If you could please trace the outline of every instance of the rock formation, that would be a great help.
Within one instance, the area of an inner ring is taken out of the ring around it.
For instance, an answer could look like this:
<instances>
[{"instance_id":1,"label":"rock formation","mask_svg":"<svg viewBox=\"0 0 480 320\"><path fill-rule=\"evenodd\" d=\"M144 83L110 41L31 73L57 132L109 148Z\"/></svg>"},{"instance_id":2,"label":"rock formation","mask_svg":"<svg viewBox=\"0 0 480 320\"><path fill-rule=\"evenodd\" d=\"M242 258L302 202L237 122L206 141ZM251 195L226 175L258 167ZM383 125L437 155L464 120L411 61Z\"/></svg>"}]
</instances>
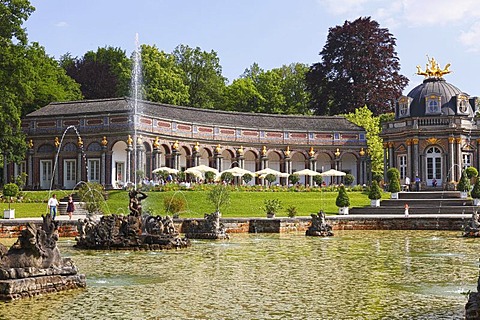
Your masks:
<instances>
[{"instance_id":1,"label":"rock formation","mask_svg":"<svg viewBox=\"0 0 480 320\"><path fill-rule=\"evenodd\" d=\"M71 259L67 258L62 258L56 244L58 239L58 223L53 220L50 214L46 214L43 218L42 228L38 228L31 222L27 223L26 227L22 232L15 244L7 250L6 246L0 245L0 300L11 300L46 293L78 288L86 286L85 275L79 274L77 268Z\"/></svg>"}]
</instances>

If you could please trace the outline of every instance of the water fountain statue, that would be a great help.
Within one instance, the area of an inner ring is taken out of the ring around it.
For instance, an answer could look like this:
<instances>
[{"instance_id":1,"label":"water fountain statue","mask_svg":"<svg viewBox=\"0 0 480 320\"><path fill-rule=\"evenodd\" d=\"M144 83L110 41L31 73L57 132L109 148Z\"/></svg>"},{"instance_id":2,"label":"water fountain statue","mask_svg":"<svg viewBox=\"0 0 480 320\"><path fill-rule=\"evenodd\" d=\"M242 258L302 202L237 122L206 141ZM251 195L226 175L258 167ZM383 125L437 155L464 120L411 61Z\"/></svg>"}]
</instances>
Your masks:
<instances>
[{"instance_id":1,"label":"water fountain statue","mask_svg":"<svg viewBox=\"0 0 480 320\"><path fill-rule=\"evenodd\" d=\"M472 215L472 217L469 223L465 226L463 236L466 237L480 237L480 223L479 216L477 212L478 211L474 211Z\"/></svg>"},{"instance_id":2,"label":"water fountain statue","mask_svg":"<svg viewBox=\"0 0 480 320\"><path fill-rule=\"evenodd\" d=\"M120 250L157 250L181 248L187 247L191 245L190 241L186 238L181 238L176 230L171 217L167 216L163 218L159 216L152 216L148 215L142 216L141 201L147 197L145 193L135 190L129 192L130 199L129 202L130 214L125 216L115 214L107 216L102 216L99 221L95 221L91 218L79 219L77 226L79 236L75 237L77 242L75 247L82 249L109 250L115 249Z\"/></svg>"},{"instance_id":3,"label":"water fountain statue","mask_svg":"<svg viewBox=\"0 0 480 320\"><path fill-rule=\"evenodd\" d=\"M204 220L193 220L189 222L184 223L183 230L187 238L194 239L229 239L229 236L226 232L224 225L220 221L220 212L214 212L213 214L204 214Z\"/></svg>"},{"instance_id":4,"label":"water fountain statue","mask_svg":"<svg viewBox=\"0 0 480 320\"><path fill-rule=\"evenodd\" d=\"M15 244L8 249L0 243L0 300L10 300L42 294L78 288L85 288L86 284L85 275L78 273L78 269L70 258L62 258L57 247L58 233L58 222L54 221L49 213L45 216L42 215L43 221L41 228L37 228L32 222L28 222Z\"/></svg>"},{"instance_id":5,"label":"water fountain statue","mask_svg":"<svg viewBox=\"0 0 480 320\"><path fill-rule=\"evenodd\" d=\"M325 214L322 210L317 214L311 214L312 219L312 223L311 225L306 232L306 236L316 236L323 237L332 236L335 234L332 232L332 228L331 225L327 224L325 218Z\"/></svg>"}]
</instances>

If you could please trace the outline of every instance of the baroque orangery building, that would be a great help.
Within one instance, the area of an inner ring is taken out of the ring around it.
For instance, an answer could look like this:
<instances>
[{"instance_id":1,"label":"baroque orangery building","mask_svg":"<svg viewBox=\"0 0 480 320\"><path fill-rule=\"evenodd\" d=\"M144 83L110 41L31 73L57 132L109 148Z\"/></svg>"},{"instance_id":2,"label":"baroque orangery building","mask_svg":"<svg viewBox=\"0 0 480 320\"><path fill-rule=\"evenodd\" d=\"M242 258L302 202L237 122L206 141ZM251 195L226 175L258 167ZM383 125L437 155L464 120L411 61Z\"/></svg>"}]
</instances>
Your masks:
<instances>
[{"instance_id":1,"label":"baroque orangery building","mask_svg":"<svg viewBox=\"0 0 480 320\"><path fill-rule=\"evenodd\" d=\"M446 81L443 76L450 72L448 63L444 69L440 68L437 62L432 57L423 71L418 65L416 73L425 77L423 83L415 87L405 96L401 96L397 101L394 121L384 124L381 136L384 142L384 159L385 169L392 167L398 168L403 179L408 176L413 180L417 175L424 186L432 187L435 180L438 188L448 188L452 186L451 182L459 181L463 169L469 166L480 167L480 133L475 116L479 109L480 101L478 97L472 97Z\"/></svg>"},{"instance_id":2,"label":"baroque orangery building","mask_svg":"<svg viewBox=\"0 0 480 320\"><path fill-rule=\"evenodd\" d=\"M135 180L134 174L140 172L151 178L154 168L165 166L181 170L201 164L216 168L220 171L237 166L254 172L268 167L288 174L307 168L321 172L332 168L352 174L355 178L354 184L367 183L368 165L364 130L340 116L326 117L279 115L229 112L191 108L141 101L136 102L128 97L111 99L53 103L27 115L22 122L23 129L27 136L28 149L25 161L18 164L7 164L8 177L15 176L22 172L27 174L27 188L34 189L64 188L73 189L81 180L101 183L107 188L120 188ZM303 183L312 183L311 178L301 177ZM277 181L284 184L285 177Z\"/></svg>"}]
</instances>

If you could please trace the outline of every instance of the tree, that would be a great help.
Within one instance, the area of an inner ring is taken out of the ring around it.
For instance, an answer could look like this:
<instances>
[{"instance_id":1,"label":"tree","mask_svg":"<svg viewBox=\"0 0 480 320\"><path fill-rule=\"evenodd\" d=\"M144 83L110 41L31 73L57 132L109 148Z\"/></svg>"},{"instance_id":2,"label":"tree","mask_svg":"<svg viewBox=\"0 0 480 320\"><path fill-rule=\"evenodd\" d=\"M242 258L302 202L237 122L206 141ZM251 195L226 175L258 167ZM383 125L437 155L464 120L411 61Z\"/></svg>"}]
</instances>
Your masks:
<instances>
[{"instance_id":1,"label":"tree","mask_svg":"<svg viewBox=\"0 0 480 320\"><path fill-rule=\"evenodd\" d=\"M171 104L178 105L189 105L189 95L188 86L182 81L185 76L184 72L176 63L174 56L161 51L155 46L142 45L141 49L144 87L145 95L145 99L149 101Z\"/></svg>"},{"instance_id":2,"label":"tree","mask_svg":"<svg viewBox=\"0 0 480 320\"><path fill-rule=\"evenodd\" d=\"M354 182L355 178L352 174L346 174L343 179L345 184L345 185L349 186Z\"/></svg>"},{"instance_id":3,"label":"tree","mask_svg":"<svg viewBox=\"0 0 480 320\"><path fill-rule=\"evenodd\" d=\"M350 205L350 200L345 188L345 186L341 185L339 189L339 192L336 199L336 206L339 207L349 207Z\"/></svg>"},{"instance_id":4,"label":"tree","mask_svg":"<svg viewBox=\"0 0 480 320\"><path fill-rule=\"evenodd\" d=\"M288 176L288 180L292 185L296 185L299 182L300 178L298 175L295 175L293 174Z\"/></svg>"},{"instance_id":5,"label":"tree","mask_svg":"<svg viewBox=\"0 0 480 320\"><path fill-rule=\"evenodd\" d=\"M387 170L387 177L389 181L389 187L388 185L389 192L394 193L400 192L401 191L400 180L399 182L400 174L400 173L398 169L396 168L391 168Z\"/></svg>"},{"instance_id":6,"label":"tree","mask_svg":"<svg viewBox=\"0 0 480 320\"><path fill-rule=\"evenodd\" d=\"M131 62L127 57L125 51L118 48L106 47L104 48L98 48L96 52L92 51L88 51L82 58L72 58L68 53L60 58L60 63L70 77L80 84L82 93L86 99L97 99L119 97L129 95L131 71L130 70Z\"/></svg>"},{"instance_id":7,"label":"tree","mask_svg":"<svg viewBox=\"0 0 480 320\"><path fill-rule=\"evenodd\" d=\"M379 135L381 131L381 126L380 117L374 116L372 111L365 106L355 109L354 112L350 113L344 115L346 119L361 127L365 129L366 135L366 140L370 157L372 162L372 171L383 172L383 139Z\"/></svg>"},{"instance_id":8,"label":"tree","mask_svg":"<svg viewBox=\"0 0 480 320\"><path fill-rule=\"evenodd\" d=\"M472 199L473 198L480 199L480 179L478 178L477 178L473 188L471 192Z\"/></svg>"},{"instance_id":9,"label":"tree","mask_svg":"<svg viewBox=\"0 0 480 320\"><path fill-rule=\"evenodd\" d=\"M312 65L306 77L308 89L312 96L312 107L318 115L333 115L350 112L359 107L366 105L376 115L393 111L394 100L401 95L402 91L408 83L408 79L399 73L400 68L399 59L395 50L396 40L387 28L381 28L377 22L368 17L362 17L352 22L346 20L343 25L330 28L325 45L320 53L321 61Z\"/></svg>"},{"instance_id":10,"label":"tree","mask_svg":"<svg viewBox=\"0 0 480 320\"><path fill-rule=\"evenodd\" d=\"M209 52L203 51L198 47L194 48L184 45L179 45L174 49L173 54L175 58L177 66L183 70L183 84L189 88L189 106L200 108L212 109L221 104L223 92L225 88L227 79L222 76L222 68L217 53L213 50Z\"/></svg>"},{"instance_id":11,"label":"tree","mask_svg":"<svg viewBox=\"0 0 480 320\"><path fill-rule=\"evenodd\" d=\"M463 192L468 192L470 189L470 182L465 171L463 171L462 174L461 178L457 185L457 190Z\"/></svg>"},{"instance_id":12,"label":"tree","mask_svg":"<svg viewBox=\"0 0 480 320\"><path fill-rule=\"evenodd\" d=\"M221 207L227 206L230 202L230 194L228 189L227 186L221 184L217 184L219 185L216 185L211 189L207 195L207 199L212 203L215 209L215 212L220 212Z\"/></svg>"},{"instance_id":13,"label":"tree","mask_svg":"<svg viewBox=\"0 0 480 320\"><path fill-rule=\"evenodd\" d=\"M376 200L381 199L382 195L382 193L377 181L375 180L373 180L369 191L368 196L370 200Z\"/></svg>"},{"instance_id":14,"label":"tree","mask_svg":"<svg viewBox=\"0 0 480 320\"><path fill-rule=\"evenodd\" d=\"M245 112L253 112L258 110L258 104L263 102L263 98L258 91L252 79L250 78L241 78L233 80L233 83L226 87L224 93L223 99L224 101L220 107L224 110L230 111Z\"/></svg>"}]
</instances>

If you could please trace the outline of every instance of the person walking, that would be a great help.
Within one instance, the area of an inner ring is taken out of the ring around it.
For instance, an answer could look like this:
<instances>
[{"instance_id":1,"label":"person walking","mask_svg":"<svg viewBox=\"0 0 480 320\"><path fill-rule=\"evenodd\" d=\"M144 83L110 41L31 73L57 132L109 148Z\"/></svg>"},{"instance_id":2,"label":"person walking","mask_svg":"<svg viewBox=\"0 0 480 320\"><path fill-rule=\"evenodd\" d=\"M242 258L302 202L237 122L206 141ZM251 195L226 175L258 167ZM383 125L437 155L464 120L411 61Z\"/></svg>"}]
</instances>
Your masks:
<instances>
[{"instance_id":1,"label":"person walking","mask_svg":"<svg viewBox=\"0 0 480 320\"><path fill-rule=\"evenodd\" d=\"M69 221L70 220L72 219L72 215L75 209L74 201L73 200L72 196L69 196L68 202L67 205L67 213L69 217Z\"/></svg>"},{"instance_id":2,"label":"person walking","mask_svg":"<svg viewBox=\"0 0 480 320\"><path fill-rule=\"evenodd\" d=\"M56 198L56 194L53 194L51 198L48 201L48 206L50 214L51 215L53 220L55 220L56 215L59 204L58 200Z\"/></svg>"}]
</instances>

